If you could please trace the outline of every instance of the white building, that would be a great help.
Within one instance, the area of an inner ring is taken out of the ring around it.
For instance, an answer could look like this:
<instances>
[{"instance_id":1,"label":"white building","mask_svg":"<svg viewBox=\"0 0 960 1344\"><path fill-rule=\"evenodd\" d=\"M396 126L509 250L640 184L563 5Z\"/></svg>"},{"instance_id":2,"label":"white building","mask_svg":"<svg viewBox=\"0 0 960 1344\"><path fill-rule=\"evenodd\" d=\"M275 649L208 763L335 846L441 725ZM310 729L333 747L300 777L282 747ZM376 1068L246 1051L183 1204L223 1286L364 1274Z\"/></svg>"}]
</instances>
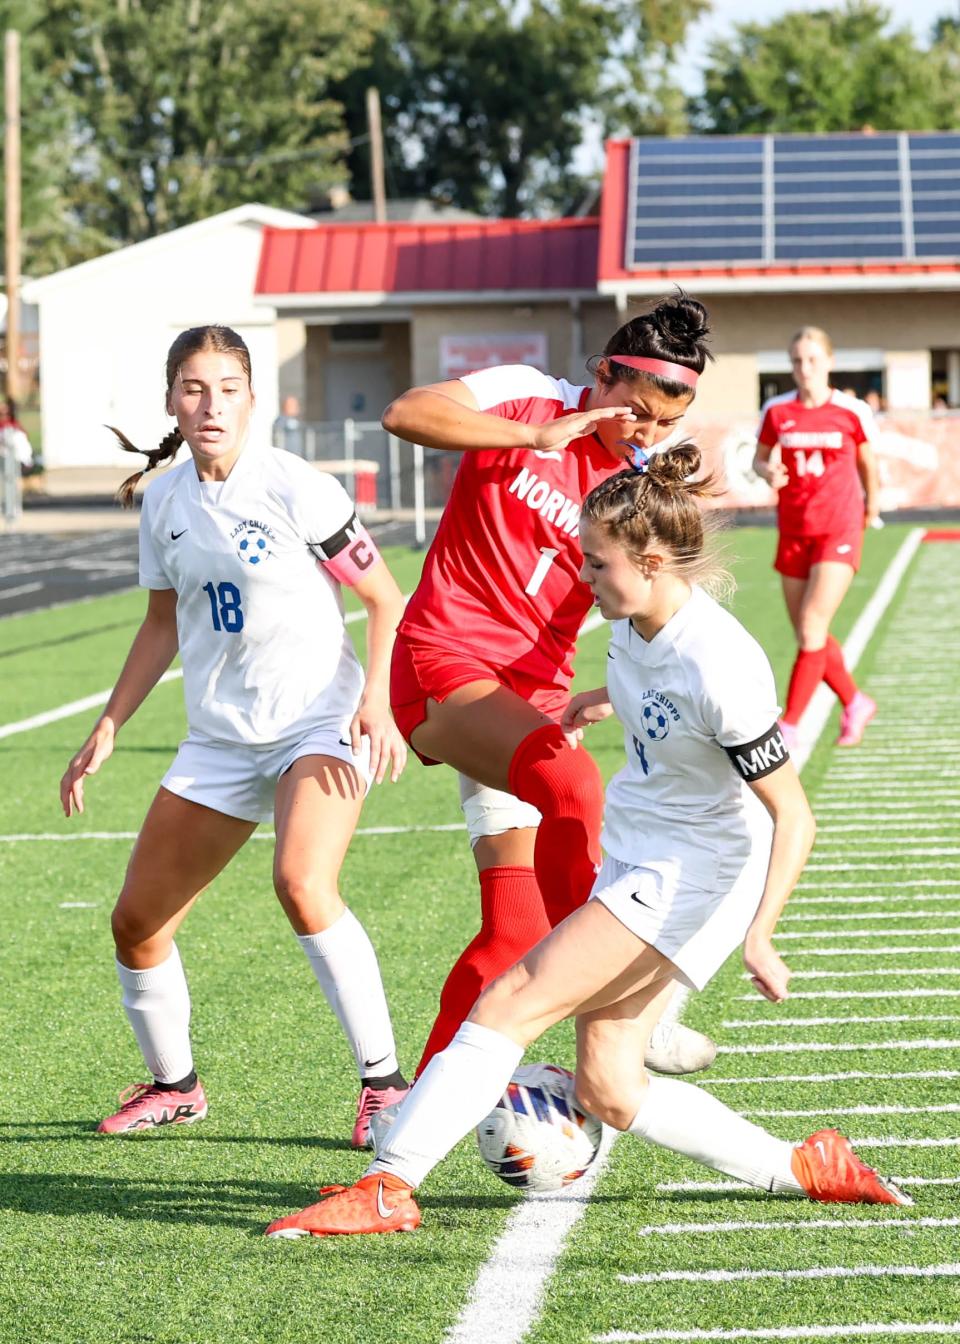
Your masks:
<instances>
[{"instance_id":1,"label":"white building","mask_svg":"<svg viewBox=\"0 0 960 1344\"><path fill-rule=\"evenodd\" d=\"M257 401L253 431L267 436L277 411L278 364L276 311L254 298L263 227L316 228L314 222L293 212L250 203L25 284L24 300L39 307L42 430L44 463L48 468L104 466L131 469L131 458L116 447L106 424L118 425L138 446L154 447L172 425L164 410L165 355L176 333L191 326L220 322L237 330L250 348Z\"/></svg>"}]
</instances>

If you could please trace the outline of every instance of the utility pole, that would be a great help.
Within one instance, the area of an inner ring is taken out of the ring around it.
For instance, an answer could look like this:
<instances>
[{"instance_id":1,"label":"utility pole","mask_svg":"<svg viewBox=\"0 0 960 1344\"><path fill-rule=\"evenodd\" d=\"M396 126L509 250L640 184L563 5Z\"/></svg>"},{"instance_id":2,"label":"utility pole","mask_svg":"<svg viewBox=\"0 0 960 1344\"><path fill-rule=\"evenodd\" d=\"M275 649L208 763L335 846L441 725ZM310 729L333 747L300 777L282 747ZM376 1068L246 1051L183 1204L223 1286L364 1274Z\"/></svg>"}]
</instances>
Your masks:
<instances>
[{"instance_id":1,"label":"utility pole","mask_svg":"<svg viewBox=\"0 0 960 1344\"><path fill-rule=\"evenodd\" d=\"M381 224L387 221L384 175L384 162L380 99L378 89L371 86L366 91L366 102L371 158L371 183L375 222Z\"/></svg>"},{"instance_id":2,"label":"utility pole","mask_svg":"<svg viewBox=\"0 0 960 1344\"><path fill-rule=\"evenodd\" d=\"M4 175L5 197L5 276L7 300L6 337L6 394L15 401L19 391L20 319L19 293L20 281L21 170L20 165L20 40L18 31L8 29L5 34L4 94L5 99Z\"/></svg>"}]
</instances>

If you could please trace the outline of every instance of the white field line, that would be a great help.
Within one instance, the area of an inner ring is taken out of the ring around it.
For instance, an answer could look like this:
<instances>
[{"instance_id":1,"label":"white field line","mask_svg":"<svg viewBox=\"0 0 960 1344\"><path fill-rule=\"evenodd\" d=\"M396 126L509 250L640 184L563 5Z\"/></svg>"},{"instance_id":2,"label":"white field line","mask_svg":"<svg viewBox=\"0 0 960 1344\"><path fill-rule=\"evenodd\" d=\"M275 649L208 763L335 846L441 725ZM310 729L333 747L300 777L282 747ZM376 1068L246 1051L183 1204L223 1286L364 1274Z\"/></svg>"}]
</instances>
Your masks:
<instances>
[{"instance_id":1,"label":"white field line","mask_svg":"<svg viewBox=\"0 0 960 1344\"><path fill-rule=\"evenodd\" d=\"M866 1148L945 1148L960 1147L960 1137L954 1136L939 1138L910 1138L890 1136L872 1136L866 1137L851 1138L850 1142L856 1146Z\"/></svg>"},{"instance_id":2,"label":"white field line","mask_svg":"<svg viewBox=\"0 0 960 1344\"><path fill-rule=\"evenodd\" d=\"M896 956L933 953L949 953L960 952L960 945L949 945L936 946L883 947L879 948L848 947L840 948L791 948L790 956L847 957L854 961L865 957L886 956Z\"/></svg>"},{"instance_id":3,"label":"white field line","mask_svg":"<svg viewBox=\"0 0 960 1344\"><path fill-rule=\"evenodd\" d=\"M857 847L857 860L847 860L844 865L846 869L855 871L864 866L858 860L867 846L873 846L875 851L868 854L870 858L882 857L886 851L903 857L904 866L909 867L914 856L960 856L960 848L956 844L957 836L955 832L944 835L926 835L919 837L920 845L911 844L905 852L904 846L908 837L895 837L880 836L858 838L854 843ZM850 840L836 840L828 836L820 841L812 865L820 866L816 861L822 857L834 858L849 851Z\"/></svg>"},{"instance_id":4,"label":"white field line","mask_svg":"<svg viewBox=\"0 0 960 1344\"><path fill-rule=\"evenodd\" d=\"M808 1269L708 1270L703 1271L689 1270L664 1271L642 1274L617 1274L617 1280L626 1285L634 1285L676 1282L721 1283L767 1279L789 1280L843 1279L892 1277L911 1278L960 1277L960 1263L947 1263L927 1266L868 1265L851 1267L828 1266Z\"/></svg>"},{"instance_id":5,"label":"white field line","mask_svg":"<svg viewBox=\"0 0 960 1344\"><path fill-rule=\"evenodd\" d=\"M881 906L898 906L904 903L960 901L960 890L956 889L959 885L956 879L925 879L923 890L903 890L889 891L885 894L803 895L792 895L787 908L788 912L799 906L824 906L839 905L845 907L861 905ZM901 888L902 884L877 882L860 884L828 883L821 884L825 888L833 889L847 886L858 888L865 886L890 888L894 887ZM934 892L926 889L938 884L955 888L947 892ZM859 917L858 912L853 912L852 917Z\"/></svg>"},{"instance_id":6,"label":"white field line","mask_svg":"<svg viewBox=\"0 0 960 1344\"><path fill-rule=\"evenodd\" d=\"M846 922L856 919L867 919L879 921L893 921L907 919L942 918L960 914L960 906L955 910L923 910L850 912L845 914L827 913L788 915L782 916L779 922L800 922L804 923L823 922ZM851 927L850 932L854 934L866 931L857 927ZM821 932L817 928L809 932Z\"/></svg>"},{"instance_id":7,"label":"white field line","mask_svg":"<svg viewBox=\"0 0 960 1344\"><path fill-rule=\"evenodd\" d=\"M734 1077L706 1077L698 1080L698 1085L711 1086L745 1086L790 1083L808 1083L841 1082L868 1080L889 1081L939 1079L943 1080L960 1078L960 1070L915 1070L900 1072L888 1072L852 1071L829 1073Z\"/></svg>"},{"instance_id":8,"label":"white field line","mask_svg":"<svg viewBox=\"0 0 960 1344\"><path fill-rule=\"evenodd\" d=\"M816 859L809 861L806 871L815 873L834 872L855 873L869 871L882 871L889 872L895 864L902 867L911 873L927 869L936 871L959 868L960 864L954 856L960 856L960 848L944 848L920 849L913 847L906 851L899 847L892 847L890 858L884 862L862 862L849 860L842 862L820 862ZM913 855L921 855L929 857L939 856L946 861L935 862L915 861Z\"/></svg>"},{"instance_id":9,"label":"white field line","mask_svg":"<svg viewBox=\"0 0 960 1344\"><path fill-rule=\"evenodd\" d=\"M49 842L68 842L92 840L110 841L135 839L139 833L134 831L97 831L91 832L57 833L20 833L0 834L0 843ZM368 837L422 833L462 832L466 829L463 822L431 825L393 826L357 828L353 837ZM271 841L276 839L274 830L257 830L250 839L256 841Z\"/></svg>"},{"instance_id":10,"label":"white field line","mask_svg":"<svg viewBox=\"0 0 960 1344\"><path fill-rule=\"evenodd\" d=\"M772 1340L797 1339L842 1339L878 1335L907 1338L916 1336L960 1334L960 1322L927 1322L916 1324L895 1322L891 1323L862 1323L851 1325L817 1326L795 1326L764 1329L699 1329L686 1331L666 1330L646 1332L616 1331L591 1337L591 1344L657 1344L675 1341L679 1344L696 1344L701 1341Z\"/></svg>"},{"instance_id":11,"label":"white field line","mask_svg":"<svg viewBox=\"0 0 960 1344\"><path fill-rule=\"evenodd\" d=\"M907 831L912 833L934 830L944 825L943 819L921 819L913 814L900 813L896 818L880 817L873 821L847 824L836 824L831 821L821 824L818 834L818 844L828 841L832 836L840 834L860 833L875 834L878 821L883 825L885 831ZM955 835L948 835L943 840L955 839ZM948 815L953 817L952 808Z\"/></svg>"},{"instance_id":12,"label":"white field line","mask_svg":"<svg viewBox=\"0 0 960 1344\"><path fill-rule=\"evenodd\" d=\"M826 990L822 991L790 991L789 1000L849 1000L882 999L888 1002L891 996L889 990L875 991L845 991ZM897 989L896 999L960 997L960 990L939 988L927 988ZM739 1001L757 1004L757 995L755 994L738 996ZM848 1018L843 1021L865 1020Z\"/></svg>"},{"instance_id":13,"label":"white field line","mask_svg":"<svg viewBox=\"0 0 960 1344\"><path fill-rule=\"evenodd\" d=\"M811 1017L787 1018L778 1017L762 1021L746 1019L724 1020L721 1025L726 1029L772 1029L789 1027L805 1028L832 1025L836 1025L918 1022L960 1022L960 1015L891 1014L872 1016Z\"/></svg>"},{"instance_id":14,"label":"white field line","mask_svg":"<svg viewBox=\"0 0 960 1344\"><path fill-rule=\"evenodd\" d=\"M941 786L934 782L918 781L910 785L886 786L879 784L871 789L869 802L873 803L887 798L893 803L903 804L906 800L912 804L932 799L935 801L954 802L960 797L960 789L955 785ZM817 794L818 806L829 804L833 807L838 807L842 804L848 810L859 810L860 805L849 801L849 791L831 787L826 779Z\"/></svg>"},{"instance_id":15,"label":"white field line","mask_svg":"<svg viewBox=\"0 0 960 1344\"><path fill-rule=\"evenodd\" d=\"M857 816L866 819L874 818L885 822L891 817L891 809L890 805L877 808L847 801L824 801L819 794L815 809L818 817L825 813L830 815L828 824L833 825L832 814L853 813ZM925 804L932 800L935 805L926 807L923 812L907 812L897 809L896 816L898 820L924 820L932 813L946 812L952 815L953 806L960 800L960 794L953 790L947 793L935 793L925 792L909 800L913 803L923 800ZM871 791L871 802L874 797Z\"/></svg>"},{"instance_id":16,"label":"white field line","mask_svg":"<svg viewBox=\"0 0 960 1344\"><path fill-rule=\"evenodd\" d=\"M960 1040L934 1039L892 1040L884 1042L792 1042L756 1043L740 1046L718 1046L718 1054L723 1056L814 1052L844 1053L856 1053L862 1051L880 1051L955 1050L960 1049Z\"/></svg>"},{"instance_id":17,"label":"white field line","mask_svg":"<svg viewBox=\"0 0 960 1344\"><path fill-rule=\"evenodd\" d=\"M757 1196L766 1199L768 1192L733 1180L701 1181L683 1181L658 1183L655 1189L657 1193L692 1193L731 1192ZM912 1187L935 1186L953 1186L960 1185L960 1177L922 1177L897 1175L889 1178L895 1185Z\"/></svg>"},{"instance_id":18,"label":"white field line","mask_svg":"<svg viewBox=\"0 0 960 1344\"><path fill-rule=\"evenodd\" d=\"M792 979L810 979L829 978L833 979L852 978L856 979L879 977L888 978L892 976L909 976L913 978L921 978L927 976L948 976L960 979L960 964L949 967L929 967L889 968L870 970L843 971L837 970L793 970ZM749 975L745 974L741 977L746 980L750 979Z\"/></svg>"},{"instance_id":19,"label":"white field line","mask_svg":"<svg viewBox=\"0 0 960 1344\"><path fill-rule=\"evenodd\" d=\"M818 1232L822 1230L846 1230L854 1228L881 1233L892 1232L905 1232L910 1235L920 1228L932 1229L960 1227L960 1217L943 1218L923 1217L915 1218L894 1216L883 1218L820 1218L752 1220L733 1220L711 1223L700 1222L655 1224L639 1227L635 1233L638 1237L731 1234L751 1233L758 1231Z\"/></svg>"},{"instance_id":20,"label":"white field line","mask_svg":"<svg viewBox=\"0 0 960 1344\"><path fill-rule=\"evenodd\" d=\"M910 892L910 882L903 879L887 880L868 879L857 881L840 881L833 879L823 882L810 882L805 880L797 886L796 891L801 892L820 890L848 890L857 891L867 887L871 890L888 889L896 889L901 894L884 899L921 899L923 892ZM842 901L875 900L875 897L821 897L813 898L793 895L791 899L791 904L831 901L835 903ZM922 878L918 884L924 888L939 886L957 886L957 878Z\"/></svg>"},{"instance_id":21,"label":"white field line","mask_svg":"<svg viewBox=\"0 0 960 1344\"><path fill-rule=\"evenodd\" d=\"M960 1103L945 1103L939 1105L915 1106L859 1104L848 1107L830 1107L830 1114L854 1116L867 1115L898 1115L947 1113L954 1114L960 1112ZM741 1114L769 1118L820 1118L826 1113L822 1110L754 1109L741 1112Z\"/></svg>"},{"instance_id":22,"label":"white field line","mask_svg":"<svg viewBox=\"0 0 960 1344\"><path fill-rule=\"evenodd\" d=\"M876 771L865 771L831 766L828 779L831 784L841 787L849 782L873 782L876 778ZM920 765L902 764L896 767L896 777L920 786L930 778L931 765L926 764ZM937 765L936 776L937 780L960 778L960 769L947 768Z\"/></svg>"},{"instance_id":23,"label":"white field line","mask_svg":"<svg viewBox=\"0 0 960 1344\"><path fill-rule=\"evenodd\" d=\"M111 688L22 720L0 726L0 739L17 734L32 730L105 704L112 693ZM183 673L179 668L164 673L159 679L158 685L182 679ZM348 613L345 617L345 623L351 623L366 618L366 611Z\"/></svg>"},{"instance_id":24,"label":"white field line","mask_svg":"<svg viewBox=\"0 0 960 1344\"><path fill-rule=\"evenodd\" d=\"M778 942L805 938L814 935L822 939L855 938L878 938L926 936L940 934L960 935L960 926L927 926L920 928L897 929L885 928L877 930L866 927L850 927L838 930L808 929L777 934ZM943 912L927 912L932 917L944 918Z\"/></svg>"}]
</instances>

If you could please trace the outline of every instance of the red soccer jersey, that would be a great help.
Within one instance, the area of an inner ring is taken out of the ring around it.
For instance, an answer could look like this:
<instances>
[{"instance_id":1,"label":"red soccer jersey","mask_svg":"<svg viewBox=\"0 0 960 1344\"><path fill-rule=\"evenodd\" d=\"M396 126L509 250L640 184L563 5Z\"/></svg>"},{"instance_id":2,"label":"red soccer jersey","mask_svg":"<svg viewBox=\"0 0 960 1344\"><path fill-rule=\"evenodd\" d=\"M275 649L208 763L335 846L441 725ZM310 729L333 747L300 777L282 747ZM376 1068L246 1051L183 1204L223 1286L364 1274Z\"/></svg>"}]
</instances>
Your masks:
<instances>
[{"instance_id":1,"label":"red soccer jersey","mask_svg":"<svg viewBox=\"0 0 960 1344\"><path fill-rule=\"evenodd\" d=\"M832 389L829 400L819 407L804 407L796 391L775 397L763 405L758 439L770 447L780 444L782 462L790 475L787 484L779 491L778 516L780 531L789 535L815 536L838 533L863 524L864 494L857 468L858 446L876 435L871 409L861 400Z\"/></svg>"},{"instance_id":2,"label":"red soccer jersey","mask_svg":"<svg viewBox=\"0 0 960 1344\"><path fill-rule=\"evenodd\" d=\"M403 634L450 649L483 654L496 665L515 669L545 685L568 686L572 680L574 647L579 628L592 603L591 593L578 577L582 561L578 529L582 498L597 484L624 467L592 435L575 440L561 451L475 450L464 452L418 587L409 602L399 629ZM508 365L480 371L463 378L484 412L515 421L537 425L582 409L590 389L550 377L527 365Z\"/></svg>"}]
</instances>

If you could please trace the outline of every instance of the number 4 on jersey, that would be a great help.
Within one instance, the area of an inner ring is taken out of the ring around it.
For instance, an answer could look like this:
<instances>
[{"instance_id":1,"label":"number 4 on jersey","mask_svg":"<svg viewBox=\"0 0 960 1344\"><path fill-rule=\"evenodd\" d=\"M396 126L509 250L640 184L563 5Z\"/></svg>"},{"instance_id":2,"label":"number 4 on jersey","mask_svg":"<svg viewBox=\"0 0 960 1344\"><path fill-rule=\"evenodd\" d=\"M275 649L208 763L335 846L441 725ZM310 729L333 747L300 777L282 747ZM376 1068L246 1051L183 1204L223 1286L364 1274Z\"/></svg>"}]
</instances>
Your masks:
<instances>
[{"instance_id":1,"label":"number 4 on jersey","mask_svg":"<svg viewBox=\"0 0 960 1344\"><path fill-rule=\"evenodd\" d=\"M796 451L794 457L796 474L799 479L805 476L819 477L823 475L825 469L821 451L818 449L808 452L801 450Z\"/></svg>"}]
</instances>

